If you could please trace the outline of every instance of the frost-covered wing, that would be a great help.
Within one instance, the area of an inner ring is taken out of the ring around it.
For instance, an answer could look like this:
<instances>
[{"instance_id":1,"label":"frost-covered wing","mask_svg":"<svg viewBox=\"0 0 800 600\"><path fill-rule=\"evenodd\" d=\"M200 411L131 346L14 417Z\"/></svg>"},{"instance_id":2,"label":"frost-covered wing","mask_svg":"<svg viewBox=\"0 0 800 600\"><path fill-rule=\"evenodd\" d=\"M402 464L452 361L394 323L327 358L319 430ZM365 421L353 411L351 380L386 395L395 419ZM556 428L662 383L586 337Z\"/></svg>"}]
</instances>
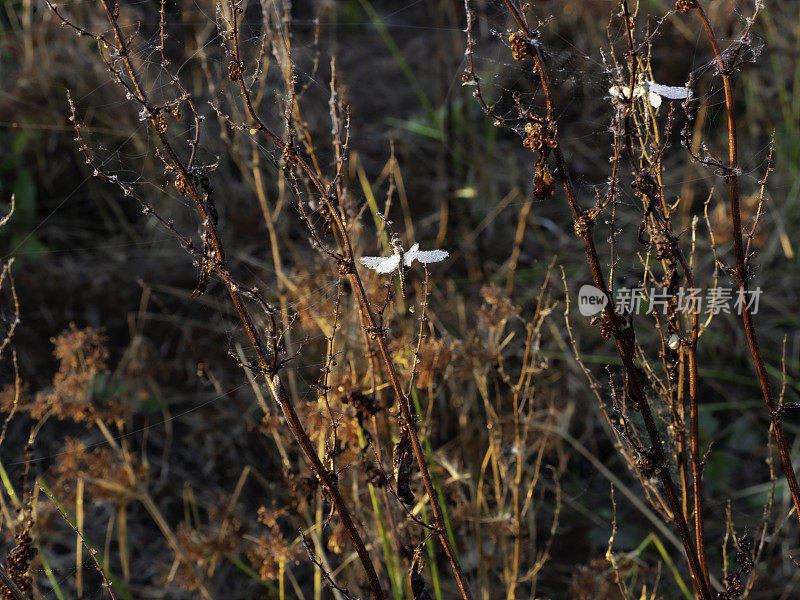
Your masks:
<instances>
[{"instance_id":1,"label":"frost-covered wing","mask_svg":"<svg viewBox=\"0 0 800 600\"><path fill-rule=\"evenodd\" d=\"M646 98L650 105L654 108L659 108L662 103L662 97L671 100L684 100L692 97L692 92L686 86L668 86L659 84L652 81L646 80L639 84L634 88L632 96L635 98ZM611 96L618 99L631 97L630 88L626 86L621 87L617 86L613 86L608 91Z\"/></svg>"},{"instance_id":2,"label":"frost-covered wing","mask_svg":"<svg viewBox=\"0 0 800 600\"><path fill-rule=\"evenodd\" d=\"M359 259L360 263L367 268L375 270L378 273L384 274L389 273L395 270L399 267L400 261L399 255L394 255L389 257L363 257Z\"/></svg>"},{"instance_id":3,"label":"frost-covered wing","mask_svg":"<svg viewBox=\"0 0 800 600\"><path fill-rule=\"evenodd\" d=\"M439 262L445 259L449 256L449 252L442 250L421 251L417 250L412 252L411 250L405 254L405 264L409 266L415 260L425 264L430 263Z\"/></svg>"},{"instance_id":4,"label":"frost-covered wing","mask_svg":"<svg viewBox=\"0 0 800 600\"><path fill-rule=\"evenodd\" d=\"M415 243L408 251L404 253L405 258L404 261L405 266L410 266L414 260L414 256L419 250L419 244Z\"/></svg>"},{"instance_id":5,"label":"frost-covered wing","mask_svg":"<svg viewBox=\"0 0 800 600\"><path fill-rule=\"evenodd\" d=\"M360 264L369 269L377 270L379 267L386 259L385 257L363 257L359 259Z\"/></svg>"},{"instance_id":6,"label":"frost-covered wing","mask_svg":"<svg viewBox=\"0 0 800 600\"><path fill-rule=\"evenodd\" d=\"M685 100L692 97L692 92L686 87L661 85L651 81L645 81L644 84L647 88L649 101L654 108L658 108L661 105L662 97L671 100Z\"/></svg>"},{"instance_id":7,"label":"frost-covered wing","mask_svg":"<svg viewBox=\"0 0 800 600\"><path fill-rule=\"evenodd\" d=\"M648 101L653 108L658 109L661 105L662 101L662 97L658 94L652 91L648 91Z\"/></svg>"},{"instance_id":8,"label":"frost-covered wing","mask_svg":"<svg viewBox=\"0 0 800 600\"><path fill-rule=\"evenodd\" d=\"M646 83L650 92L671 100L683 100L691 97L692 95L691 91L685 86L668 86L655 83L656 82L648 81Z\"/></svg>"},{"instance_id":9,"label":"frost-covered wing","mask_svg":"<svg viewBox=\"0 0 800 600\"><path fill-rule=\"evenodd\" d=\"M376 269L377 272L383 274L391 273L399 268L401 259L400 255L393 255L393 256L384 258L383 261Z\"/></svg>"}]
</instances>

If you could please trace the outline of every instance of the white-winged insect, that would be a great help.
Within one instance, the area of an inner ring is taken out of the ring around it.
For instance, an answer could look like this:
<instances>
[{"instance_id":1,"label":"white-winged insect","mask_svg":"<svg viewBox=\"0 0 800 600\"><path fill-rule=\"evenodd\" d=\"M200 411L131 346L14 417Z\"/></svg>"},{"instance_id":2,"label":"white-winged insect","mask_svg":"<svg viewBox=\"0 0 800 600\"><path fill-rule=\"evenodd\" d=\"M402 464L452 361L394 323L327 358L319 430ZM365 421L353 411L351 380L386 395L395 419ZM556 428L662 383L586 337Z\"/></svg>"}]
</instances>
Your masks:
<instances>
[{"instance_id":1,"label":"white-winged insect","mask_svg":"<svg viewBox=\"0 0 800 600\"><path fill-rule=\"evenodd\" d=\"M398 236L394 234L391 240L391 244L393 252L392 256L384 257L363 257L358 260L364 267L372 269L381 274L387 274L397 271L399 276L401 293L405 298L405 276L404 269L411 266L415 259L424 264L439 262L445 259L450 255L447 251L437 249L427 251L419 250L419 244L415 243L408 251L404 250Z\"/></svg>"},{"instance_id":2,"label":"white-winged insect","mask_svg":"<svg viewBox=\"0 0 800 600\"><path fill-rule=\"evenodd\" d=\"M692 93L688 86L669 86L658 84L653 81L647 80L640 76L637 85L633 91L633 98L646 98L648 102L654 109L658 109L662 103L662 97L671 100L684 100L692 98ZM630 99L631 95L630 88L627 86L620 87L615 85L608 90L609 94L614 98L619 99L623 97Z\"/></svg>"}]
</instances>

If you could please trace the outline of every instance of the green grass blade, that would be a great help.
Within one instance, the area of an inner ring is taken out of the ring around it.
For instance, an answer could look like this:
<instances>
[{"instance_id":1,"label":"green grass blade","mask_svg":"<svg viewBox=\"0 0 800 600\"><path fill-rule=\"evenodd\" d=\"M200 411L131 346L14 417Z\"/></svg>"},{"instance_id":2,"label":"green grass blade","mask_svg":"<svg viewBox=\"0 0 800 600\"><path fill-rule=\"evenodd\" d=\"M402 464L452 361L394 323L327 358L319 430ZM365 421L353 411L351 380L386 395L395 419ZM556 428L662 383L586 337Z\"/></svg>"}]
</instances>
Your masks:
<instances>
[{"instance_id":1,"label":"green grass blade","mask_svg":"<svg viewBox=\"0 0 800 600\"><path fill-rule=\"evenodd\" d=\"M0 478L5 489L7 494L14 504L15 506L19 506L19 499L15 491L8 475L1 461L0 462Z\"/></svg>"},{"instance_id":2,"label":"green grass blade","mask_svg":"<svg viewBox=\"0 0 800 600\"><path fill-rule=\"evenodd\" d=\"M451 545L456 558L460 560L459 554L449 518L445 499L441 484L435 469L433 468L434 462L433 449L427 436L421 436L424 443L431 474L433 483L442 512L446 530ZM422 421L423 415L417 394L416 388L413 388L411 394L417 416Z\"/></svg>"},{"instance_id":3,"label":"green grass blade","mask_svg":"<svg viewBox=\"0 0 800 600\"><path fill-rule=\"evenodd\" d=\"M397 568L394 557L391 541L386 530L385 519L380 504L375 487L370 483L368 487L376 523L379 533L387 571L389 575L390 584L392 588L392 593L395 600L403 600L404 596L404 588L403 584L404 580L403 573ZM362 428L358 427L358 436L360 445L364 447L366 443Z\"/></svg>"},{"instance_id":4,"label":"green grass blade","mask_svg":"<svg viewBox=\"0 0 800 600\"><path fill-rule=\"evenodd\" d=\"M53 592L58 600L65 600L65 597L50 565L49 561L39 545L37 545L38 555L41 561L46 576L51 585Z\"/></svg>"},{"instance_id":5,"label":"green grass blade","mask_svg":"<svg viewBox=\"0 0 800 600\"><path fill-rule=\"evenodd\" d=\"M133 600L129 590L122 580L106 565L96 547L83 532L83 540L85 544L95 556L100 566L117 593L126 600ZM36 481L41 488L46 491L51 500L54 502L72 528L77 530L77 526L67 510L59 501L47 483L40 476Z\"/></svg>"},{"instance_id":6,"label":"green grass blade","mask_svg":"<svg viewBox=\"0 0 800 600\"><path fill-rule=\"evenodd\" d=\"M693 600L694 596L693 595L680 575L675 564L672 560L659 538L655 534L650 534L653 542L663 560L670 570L678 586L687 600Z\"/></svg>"},{"instance_id":7,"label":"green grass blade","mask_svg":"<svg viewBox=\"0 0 800 600\"><path fill-rule=\"evenodd\" d=\"M436 600L443 600L441 585L436 557L435 548L433 540L430 536L426 542L426 547L429 559L429 564L432 583ZM421 511L423 522L428 525L430 525L427 513L427 509L423 506Z\"/></svg>"},{"instance_id":8,"label":"green grass blade","mask_svg":"<svg viewBox=\"0 0 800 600\"><path fill-rule=\"evenodd\" d=\"M233 564L236 568L261 585L269 590L274 594L278 594L279 592L278 588L270 582L260 577L260 575L251 567L239 558L235 556L226 555L227 560Z\"/></svg>"}]
</instances>

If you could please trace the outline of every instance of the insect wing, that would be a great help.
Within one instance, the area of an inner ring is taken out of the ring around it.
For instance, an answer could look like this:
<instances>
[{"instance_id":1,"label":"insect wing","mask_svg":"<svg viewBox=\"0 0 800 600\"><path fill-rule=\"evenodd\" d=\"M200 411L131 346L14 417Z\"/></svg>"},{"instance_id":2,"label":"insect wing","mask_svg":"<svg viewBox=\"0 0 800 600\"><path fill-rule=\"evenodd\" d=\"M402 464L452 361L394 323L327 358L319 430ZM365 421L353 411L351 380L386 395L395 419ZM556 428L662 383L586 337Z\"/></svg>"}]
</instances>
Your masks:
<instances>
[{"instance_id":1,"label":"insect wing","mask_svg":"<svg viewBox=\"0 0 800 600\"><path fill-rule=\"evenodd\" d=\"M392 255L394 256L382 258L382 263L375 268L376 272L382 274L387 274L392 272L396 270L400 266L400 262L401 258L400 255Z\"/></svg>"},{"instance_id":2,"label":"insect wing","mask_svg":"<svg viewBox=\"0 0 800 600\"><path fill-rule=\"evenodd\" d=\"M377 270L379 267L386 259L385 257L363 257L359 259L360 264L367 268Z\"/></svg>"},{"instance_id":3,"label":"insect wing","mask_svg":"<svg viewBox=\"0 0 800 600\"><path fill-rule=\"evenodd\" d=\"M400 261L399 255L395 255L388 257L363 257L358 260L364 267L375 270L377 273L384 274L390 273L398 268Z\"/></svg>"},{"instance_id":4,"label":"insect wing","mask_svg":"<svg viewBox=\"0 0 800 600\"><path fill-rule=\"evenodd\" d=\"M409 251L405 256L405 264L410 265L415 259L424 264L438 262L446 259L449 255L448 251L440 250L420 251L418 250L413 252Z\"/></svg>"},{"instance_id":5,"label":"insect wing","mask_svg":"<svg viewBox=\"0 0 800 600\"><path fill-rule=\"evenodd\" d=\"M404 266L410 266L415 258L415 256L419 251L419 244L415 242L409 250L404 253Z\"/></svg>"},{"instance_id":6,"label":"insect wing","mask_svg":"<svg viewBox=\"0 0 800 600\"><path fill-rule=\"evenodd\" d=\"M651 81L646 82L650 92L671 100L684 100L692 97L692 91L685 86L668 86L655 83Z\"/></svg>"},{"instance_id":7,"label":"insect wing","mask_svg":"<svg viewBox=\"0 0 800 600\"><path fill-rule=\"evenodd\" d=\"M657 109L661 106L662 102L662 97L657 93L651 90L648 94L648 101L653 108Z\"/></svg>"}]
</instances>

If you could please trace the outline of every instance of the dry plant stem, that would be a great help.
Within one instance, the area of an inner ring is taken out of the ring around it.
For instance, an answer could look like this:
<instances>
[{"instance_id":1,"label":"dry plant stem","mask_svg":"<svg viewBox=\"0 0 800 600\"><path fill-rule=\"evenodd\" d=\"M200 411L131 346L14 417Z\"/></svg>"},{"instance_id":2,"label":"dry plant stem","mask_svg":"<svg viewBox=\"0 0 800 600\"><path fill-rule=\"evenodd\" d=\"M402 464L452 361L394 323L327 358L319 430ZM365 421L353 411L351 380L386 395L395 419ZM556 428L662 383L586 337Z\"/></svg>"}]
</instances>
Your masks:
<instances>
[{"instance_id":1,"label":"dry plant stem","mask_svg":"<svg viewBox=\"0 0 800 600\"><path fill-rule=\"evenodd\" d=\"M4 587L4 593L7 589L13 599L14 600L26 600L26 595L22 593L11 577L8 573L4 565L0 565L0 582Z\"/></svg>"},{"instance_id":2,"label":"dry plant stem","mask_svg":"<svg viewBox=\"0 0 800 600\"><path fill-rule=\"evenodd\" d=\"M694 514L695 543L700 567L707 586L708 580L704 535L704 511L703 504L702 463L699 445L699 415L697 393L698 371L696 353L699 331L699 321L697 306L693 308L691 318L691 337L688 344L683 344L683 351L688 357L689 416L690 426L689 436L692 473L692 490ZM627 100L633 101L633 92L637 78L638 50L634 43L633 34L633 20L630 13L627 0L620 0L625 21L630 76L629 89L632 97ZM691 269L680 247L675 244L675 255L682 268L688 287L694 290L695 284ZM632 167L638 174L639 170L632 159L630 128L630 103L625 109L625 139ZM688 513L683 517L688 520ZM684 484L683 493L687 491ZM679 465L683 472L683 464ZM664 228L669 226L664 222Z\"/></svg>"},{"instance_id":3,"label":"dry plant stem","mask_svg":"<svg viewBox=\"0 0 800 600\"><path fill-rule=\"evenodd\" d=\"M704 520L702 470L702 462L699 444L699 409L697 395L698 369L696 353L699 334L699 324L698 309L694 307L692 313L690 342L685 348L688 357L689 377L690 436L690 449L692 466L695 539L698 557L703 574L707 582L709 577L706 561L704 529ZM695 288L694 280L691 271L683 254L679 248L678 253L679 259L683 267L687 283L691 289Z\"/></svg>"},{"instance_id":4,"label":"dry plant stem","mask_svg":"<svg viewBox=\"0 0 800 600\"><path fill-rule=\"evenodd\" d=\"M151 120L170 165L187 184L188 190L203 223L214 254L214 269L227 289L240 320L257 355L259 367L266 373L275 367L267 352L266 345L257 330L243 301L241 292L224 266L224 251L213 220L209 216L204 203L189 171L177 156L165 134L157 125L153 116ZM383 593L368 552L356 528L344 501L329 473L322 464L293 406L274 372L265 377L276 401L282 409L293 435L300 445L312 468L329 494L344 526L352 541L366 574L374 598L383 599ZM116 17L107 0L100 0L117 41L113 46L117 49L132 84L127 87L134 92L135 99L155 116L154 107L140 83L138 74L129 57L128 40L121 31Z\"/></svg>"},{"instance_id":5,"label":"dry plant stem","mask_svg":"<svg viewBox=\"0 0 800 600\"><path fill-rule=\"evenodd\" d=\"M513 387L513 394L512 398L514 418L513 422L515 447L519 452L524 446L524 437L521 424L521 402L524 403L525 399L521 398L533 376L534 364L536 359L533 344L539 334L540 320L543 310L545 296L549 283L550 277L555 261L555 256L549 266L539 292L533 318L527 326L527 332L522 364L517 382ZM522 533L521 528L522 508L521 489L523 477L523 460L518 456L515 466L512 503L513 509L513 525L514 529L513 556L511 568L510 584L507 593L507 600L515 600L521 560L521 553ZM537 471L546 442L542 440L537 463ZM531 206L529 201L525 206Z\"/></svg>"},{"instance_id":6,"label":"dry plant stem","mask_svg":"<svg viewBox=\"0 0 800 600\"><path fill-rule=\"evenodd\" d=\"M610 300L604 310L606 317L612 325L612 330L619 354L623 362L627 379L626 390L642 416L649 437L659 465L658 476L662 484L674 520L685 551L696 589L703 600L711 600L710 590L702 571L669 469L659 433L646 395L644 391L640 373L634 363L635 347L635 335L632 327L623 329L618 316L613 309ZM611 294L605 284L590 229L582 237L595 286L611 299ZM565 178L563 187L572 188Z\"/></svg>"},{"instance_id":7,"label":"dry plant stem","mask_svg":"<svg viewBox=\"0 0 800 600\"><path fill-rule=\"evenodd\" d=\"M383 338L379 336L376 341L404 419L409 425L409 430L413 453L419 467L425 489L430 500L436 526L436 533L444 549L450 563L462 596L466 600L471 600L472 596L461 566L447 535L443 513L428 470L427 461L420 444L419 439L413 426L414 418L411 411L408 397L403 393L397 374ZM366 296L362 283L358 274L354 272L349 278L358 296L360 305L372 327L377 327L377 323ZM346 233L337 213L332 211L346 241L346 246L352 258L352 253Z\"/></svg>"},{"instance_id":8,"label":"dry plant stem","mask_svg":"<svg viewBox=\"0 0 800 600\"><path fill-rule=\"evenodd\" d=\"M47 489L39 487L48 497L62 518L72 529L81 543L89 553L94 563L96 571L99 573L103 581L103 587L107 590L108 594L112 600L116 600L112 585L97 557L97 550L91 547L87 542L81 531L72 522L60 504L55 497L51 495Z\"/></svg>"},{"instance_id":9,"label":"dry plant stem","mask_svg":"<svg viewBox=\"0 0 800 600\"><path fill-rule=\"evenodd\" d=\"M179 561L183 562L196 578L200 595L207 600L212 600L212 595L205 584L200 570L189 557L165 518L157 506L133 467L126 448L118 443L118 439L125 440L122 430L119 431L121 438L115 438L104 422L100 419L96 419L95 423L110 446L120 457L136 492L136 498L142 505L154 521ZM65 513L63 516L74 530L87 550L92 551L86 544L82 534L82 528L78 522L78 513L76 509L76 524L74 525L67 519ZM108 486L104 480L97 480L91 479L92 483L113 489L113 486ZM53 497L42 488L51 500L61 512ZM125 488L121 488L117 491L125 492Z\"/></svg>"},{"instance_id":10,"label":"dry plant stem","mask_svg":"<svg viewBox=\"0 0 800 600\"><path fill-rule=\"evenodd\" d=\"M794 503L796 516L800 521L800 489L793 466L787 441L782 427L780 414L773 398L769 378L760 349L749 305L746 300L748 292L747 257L745 253L741 221L738 179L738 146L732 75L732 65L728 65L722 55L717 39L702 5L697 1L697 12L712 46L723 82L727 114L728 136L729 169L726 175L728 184L731 216L731 223L735 260L735 274L743 300L741 314L746 337L754 365L756 369L762 393L771 421L786 480Z\"/></svg>"},{"instance_id":11,"label":"dry plant stem","mask_svg":"<svg viewBox=\"0 0 800 600\"><path fill-rule=\"evenodd\" d=\"M310 165L292 148L269 129L258 116L253 107L249 91L242 77L239 77L239 85L245 106L257 129L263 133L286 154L288 153L296 163L309 178L328 208L341 239L341 244L344 254L340 266L345 272L358 301L359 306L371 331L379 333L379 323L370 305L362 282L355 267L355 257L347 228L343 221L337 205L332 201L330 191ZM409 400L402 388L384 339L382 335L377 334L375 338L383 362L399 405L403 419L408 423L413 454L418 465L425 489L430 501L436 527L436 533L446 553L461 593L464 600L472 600L472 595L458 559L447 535L443 513L429 471L426 458L413 425L414 419ZM232 41L234 60L241 64L239 45L235 2L231 1L230 5L231 9Z\"/></svg>"},{"instance_id":12,"label":"dry plant stem","mask_svg":"<svg viewBox=\"0 0 800 600\"><path fill-rule=\"evenodd\" d=\"M698 370L696 353L699 334L699 322L698 309L694 306L691 318L691 337L688 344L683 346L688 357L689 376L688 381L689 392L690 426L690 448L693 483L692 487L694 512L695 538L698 558L703 575L707 584L709 575L706 560L704 529L703 488L702 477L702 462L699 444L699 408L697 396ZM694 279L689 264L680 248L677 248L677 257L682 266L687 283L690 289L695 289Z\"/></svg>"},{"instance_id":13,"label":"dry plant stem","mask_svg":"<svg viewBox=\"0 0 800 600\"><path fill-rule=\"evenodd\" d=\"M293 434L321 482L330 495L334 505L339 513L341 521L352 541L367 576L373 597L377 599L383 598L383 593L369 554L355 526L337 486L333 481L328 471L321 462L306 432L277 375L268 373L265 377L273 397L281 408ZM257 352L260 365L265 368L270 364L262 343L258 339L249 317L243 308L239 311L240 301L237 305L238 294L229 287L230 294L233 299L252 344ZM248 112L265 134L284 151L288 147L257 118L244 78L240 76L239 81L242 93ZM231 1L234 59L241 65L238 39L237 6ZM331 204L332 212L337 218L337 226L341 222ZM352 250L347 239L347 247L352 261ZM311 168L302 162L309 174L313 175ZM319 184L318 188L324 193L324 188ZM317 179L313 176L312 180L317 183Z\"/></svg>"},{"instance_id":14,"label":"dry plant stem","mask_svg":"<svg viewBox=\"0 0 800 600\"><path fill-rule=\"evenodd\" d=\"M689 343L685 348L688 357L689 379L690 439L691 467L692 465L695 538L699 562L704 576L708 582L708 570L706 562L704 531L704 520L702 470L702 462L699 444L699 408L697 396L698 370L696 353L699 334L699 319L697 307L693 307L691 325L691 337ZM683 268L687 283L691 290L695 288L694 279L688 264L682 252L678 248L678 256Z\"/></svg>"},{"instance_id":15,"label":"dry plant stem","mask_svg":"<svg viewBox=\"0 0 800 600\"><path fill-rule=\"evenodd\" d=\"M14 258L11 258L3 267L0 273L0 290L7 277L12 301L14 314L14 318L9 327L2 341L0 341L0 357L11 341L17 327L20 323L20 307L12 272L12 267L14 263ZM0 442L3 440L0 437Z\"/></svg>"},{"instance_id":16,"label":"dry plant stem","mask_svg":"<svg viewBox=\"0 0 800 600\"><path fill-rule=\"evenodd\" d=\"M559 144L553 149L558 175L562 182L575 222L576 233L583 242L594 285L609 298L604 309L605 316L611 326L613 336L626 373L626 391L640 412L659 466L658 474L685 552L695 587L701 600L712 600L711 592L701 569L696 550L687 525L669 468L659 432L645 391L640 371L634 362L636 348L635 335L632 326L624 327L614 308L613 297L606 284L592 235L594 216L580 207L567 172L566 163ZM517 24L531 42L533 60L541 81L545 100L548 120L553 121L553 106L551 89L539 47L522 15L511 0L504 0Z\"/></svg>"},{"instance_id":17,"label":"dry plant stem","mask_svg":"<svg viewBox=\"0 0 800 600\"><path fill-rule=\"evenodd\" d=\"M340 520L350 536L357 553L368 578L373 597L377 599L384 598L378 578L371 561L371 558L355 526L345 503L336 485L331 478L330 474L321 462L317 453L287 395L277 375L273 375L265 377L273 397L281 408L292 431L315 472L323 485L330 495L333 503L339 513Z\"/></svg>"}]
</instances>

